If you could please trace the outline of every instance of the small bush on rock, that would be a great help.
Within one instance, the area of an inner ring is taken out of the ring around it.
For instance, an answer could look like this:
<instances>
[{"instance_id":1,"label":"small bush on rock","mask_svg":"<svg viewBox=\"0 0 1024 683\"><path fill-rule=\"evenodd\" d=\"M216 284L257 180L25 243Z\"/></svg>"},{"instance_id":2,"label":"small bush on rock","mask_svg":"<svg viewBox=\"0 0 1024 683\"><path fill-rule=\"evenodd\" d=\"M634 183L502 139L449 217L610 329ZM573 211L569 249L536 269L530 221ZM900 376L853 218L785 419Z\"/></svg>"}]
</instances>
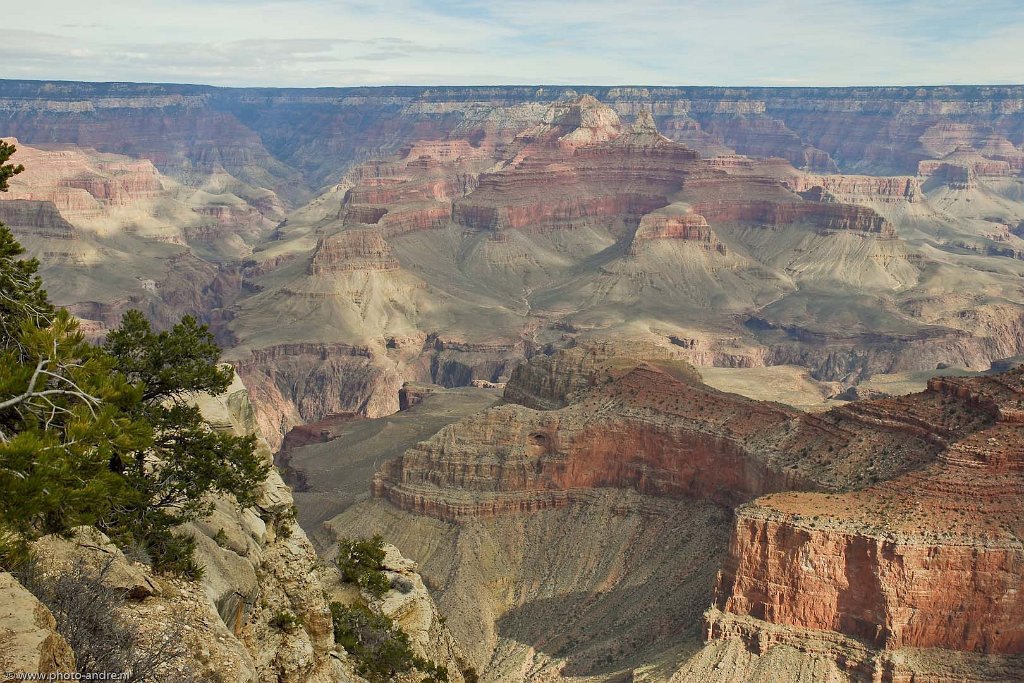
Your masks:
<instances>
[{"instance_id":1,"label":"small bush on rock","mask_svg":"<svg viewBox=\"0 0 1024 683\"><path fill-rule=\"evenodd\" d=\"M169 529L161 528L150 532L145 544L146 549L152 560L152 567L159 572L176 575L189 580L197 581L201 580L204 574L204 568L195 558L196 539L191 536L181 536L172 534Z\"/></svg>"},{"instance_id":2,"label":"small bush on rock","mask_svg":"<svg viewBox=\"0 0 1024 683\"><path fill-rule=\"evenodd\" d=\"M290 612L282 610L275 613L269 622L272 626L281 630L289 632L299 625L299 621L297 617Z\"/></svg>"},{"instance_id":3,"label":"small bush on rock","mask_svg":"<svg viewBox=\"0 0 1024 683\"><path fill-rule=\"evenodd\" d=\"M391 587L390 579L383 570L383 562L385 555L383 538L378 534L369 539L342 539L339 543L339 551L336 562L345 582L354 583L378 597L383 596Z\"/></svg>"}]
</instances>

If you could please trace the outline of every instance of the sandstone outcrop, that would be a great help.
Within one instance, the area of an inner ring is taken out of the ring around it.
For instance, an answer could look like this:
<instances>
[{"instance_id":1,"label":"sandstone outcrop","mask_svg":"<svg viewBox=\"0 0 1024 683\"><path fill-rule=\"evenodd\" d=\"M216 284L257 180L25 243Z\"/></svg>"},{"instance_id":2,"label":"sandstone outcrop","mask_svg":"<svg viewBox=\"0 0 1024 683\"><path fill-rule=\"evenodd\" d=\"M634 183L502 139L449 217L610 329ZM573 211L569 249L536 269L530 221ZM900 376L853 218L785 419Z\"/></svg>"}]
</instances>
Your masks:
<instances>
[{"instance_id":1,"label":"sandstone outcrop","mask_svg":"<svg viewBox=\"0 0 1024 683\"><path fill-rule=\"evenodd\" d=\"M785 182L797 194L816 193L820 201L835 197L854 202L863 201L867 202L878 201L885 203L918 203L924 200L919 179L911 176L887 177L856 175L817 175L801 174L791 178Z\"/></svg>"},{"instance_id":2,"label":"sandstone outcrop","mask_svg":"<svg viewBox=\"0 0 1024 683\"><path fill-rule=\"evenodd\" d=\"M793 646L806 631L836 633L880 655L845 661L855 669L853 680L913 680L914 667L900 664L899 652L932 648L1011 657L1024 653L1024 637L1020 617L1024 610L1017 588L1024 559L1020 536L1024 482L1017 414L1024 392L1021 369L988 378L932 380L923 395L866 402L857 410L857 419L868 419L882 427L894 411L915 414L914 421L944 446L924 466L861 490L838 493L783 493L766 496L739 508L729 556L718 579L714 609L708 615L708 635L711 640L739 639L763 654L779 644ZM979 673L964 680L994 680ZM941 403L944 422L932 407Z\"/></svg>"},{"instance_id":3,"label":"sandstone outcrop","mask_svg":"<svg viewBox=\"0 0 1024 683\"><path fill-rule=\"evenodd\" d=\"M161 593L159 582L140 568L133 565L106 535L92 527L79 527L71 537L45 536L33 543L33 550L45 572L67 571L79 563L87 571L103 577L103 584L124 594L134 600L141 600Z\"/></svg>"},{"instance_id":4,"label":"sandstone outcrop","mask_svg":"<svg viewBox=\"0 0 1024 683\"><path fill-rule=\"evenodd\" d=\"M193 524L187 530L197 541L197 558L205 568L201 589L213 633L220 633L210 642L225 641L234 653L232 664L240 680L331 681L351 679L334 655L333 629L323 589L327 579L306 536L293 518L291 492L272 469L257 507L239 512L229 501L218 501L215 513ZM201 400L202 412L215 428L243 434L257 432L255 413L244 386L237 378L225 395ZM280 611L294 615L298 626L285 630L272 626L272 616ZM161 606L148 601L142 604L150 615ZM261 441L257 445L267 459L272 457L267 445Z\"/></svg>"},{"instance_id":5,"label":"sandstone outcrop","mask_svg":"<svg viewBox=\"0 0 1024 683\"><path fill-rule=\"evenodd\" d=\"M727 247L719 241L713 230L709 226L705 217L695 213L684 211L678 213L666 211L648 213L640 221L630 246L630 253L635 255L646 240L670 239L682 240L703 250L724 255L728 253Z\"/></svg>"},{"instance_id":6,"label":"sandstone outcrop","mask_svg":"<svg viewBox=\"0 0 1024 683\"><path fill-rule=\"evenodd\" d=\"M982 176L992 177L1009 176L1013 172L1009 162L987 158L969 146L960 146L940 159L926 160L919 163L918 174L927 177L934 176L954 189L972 189L977 187L977 177Z\"/></svg>"}]
</instances>

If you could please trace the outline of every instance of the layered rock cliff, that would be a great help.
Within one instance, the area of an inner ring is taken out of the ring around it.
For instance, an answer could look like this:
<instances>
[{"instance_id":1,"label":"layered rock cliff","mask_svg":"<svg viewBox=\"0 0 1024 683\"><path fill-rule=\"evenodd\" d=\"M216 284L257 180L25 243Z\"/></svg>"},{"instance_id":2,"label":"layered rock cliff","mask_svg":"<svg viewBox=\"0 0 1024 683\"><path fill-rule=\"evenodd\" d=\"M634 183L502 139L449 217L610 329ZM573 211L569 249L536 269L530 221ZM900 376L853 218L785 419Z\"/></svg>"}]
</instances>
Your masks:
<instances>
[{"instance_id":1,"label":"layered rock cliff","mask_svg":"<svg viewBox=\"0 0 1024 683\"><path fill-rule=\"evenodd\" d=\"M942 396L951 412L990 416L958 439L920 413L928 433L945 441L945 448L925 467L860 491L829 496L818 494L781 494L767 497L739 510L731 555L719 582L717 605L723 612L750 616L774 623L841 633L886 650L936 647L989 654L1015 655L1024 652L1020 616L1024 611L1015 587L1024 556L1019 534L1022 522L1021 436L1016 422L1023 390L1020 370L1002 376L972 380L938 380L930 383L928 393Z\"/></svg>"},{"instance_id":2,"label":"layered rock cliff","mask_svg":"<svg viewBox=\"0 0 1024 683\"><path fill-rule=\"evenodd\" d=\"M511 136L539 123L549 104L567 96L589 95L609 104L623 118L649 111L663 131L713 154L724 148L752 156L777 156L820 172L916 173L918 161L946 154L962 143L997 154L1017 158L1024 95L1019 86L973 86L857 88L568 87L425 87L286 89L224 89L187 85L58 83L3 80L0 103L5 129L28 142L60 140L117 152L135 151L161 168L221 165L237 174L284 176L278 183L287 186L303 173L313 188L344 172L343 166L371 154L394 150L414 138L439 138L449 131L485 129L491 134Z\"/></svg>"}]
</instances>

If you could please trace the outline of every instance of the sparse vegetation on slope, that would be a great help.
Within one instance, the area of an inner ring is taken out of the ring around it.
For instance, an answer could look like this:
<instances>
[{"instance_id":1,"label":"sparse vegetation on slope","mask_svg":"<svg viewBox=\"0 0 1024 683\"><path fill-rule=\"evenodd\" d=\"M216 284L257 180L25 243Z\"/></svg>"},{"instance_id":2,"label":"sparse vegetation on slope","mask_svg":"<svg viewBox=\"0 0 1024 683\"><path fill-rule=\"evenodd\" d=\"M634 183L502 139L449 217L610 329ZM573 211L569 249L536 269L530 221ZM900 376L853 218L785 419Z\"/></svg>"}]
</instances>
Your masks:
<instances>
[{"instance_id":1,"label":"sparse vegetation on slope","mask_svg":"<svg viewBox=\"0 0 1024 683\"><path fill-rule=\"evenodd\" d=\"M157 683L170 677L182 683L199 683L209 680L194 667L194 657L176 636L180 634L180 628L156 643L143 638L138 624L126 619L123 613L127 600L125 593L104 583L112 564L93 568L80 559L66 571L54 574L44 573L30 563L22 566L15 577L47 607L55 619L57 630L67 641L74 653L78 674L124 673L129 683Z\"/></svg>"},{"instance_id":2,"label":"sparse vegetation on slope","mask_svg":"<svg viewBox=\"0 0 1024 683\"><path fill-rule=\"evenodd\" d=\"M330 604L336 642L355 658L357 672L372 683L384 683L393 679L397 675L417 670L425 674L422 683L448 683L448 668L415 655L408 635L389 617L375 613L363 605L344 605L334 602Z\"/></svg>"}]
</instances>

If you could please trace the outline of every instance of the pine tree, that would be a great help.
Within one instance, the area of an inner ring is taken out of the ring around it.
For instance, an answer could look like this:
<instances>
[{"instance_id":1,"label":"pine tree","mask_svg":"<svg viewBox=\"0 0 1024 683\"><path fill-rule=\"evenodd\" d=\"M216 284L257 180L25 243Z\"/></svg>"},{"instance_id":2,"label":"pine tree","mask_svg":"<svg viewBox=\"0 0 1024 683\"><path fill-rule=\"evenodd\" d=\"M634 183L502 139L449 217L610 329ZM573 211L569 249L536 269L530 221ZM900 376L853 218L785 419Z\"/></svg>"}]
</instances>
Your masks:
<instances>
[{"instance_id":1,"label":"pine tree","mask_svg":"<svg viewBox=\"0 0 1024 683\"><path fill-rule=\"evenodd\" d=\"M0 191L8 191L8 180L15 175L24 171L24 166L7 163L11 157L16 151L16 146L12 144L0 140Z\"/></svg>"},{"instance_id":2,"label":"pine tree","mask_svg":"<svg viewBox=\"0 0 1024 683\"><path fill-rule=\"evenodd\" d=\"M112 359L116 369L141 391L142 399L132 410L154 428L153 446L134 453L132 459L119 462L116 468L127 477L135 489L144 492L148 509L166 515L175 523L192 519L209 511L211 507L210 493L231 494L241 506L254 505L270 465L255 454L255 436L241 436L214 431L206 422L193 401L198 393L222 394L234 378L230 366L218 366L220 351L207 328L188 316L168 331L154 333L148 320L138 311L130 311L123 316L121 325L107 336L104 348Z\"/></svg>"}]
</instances>

